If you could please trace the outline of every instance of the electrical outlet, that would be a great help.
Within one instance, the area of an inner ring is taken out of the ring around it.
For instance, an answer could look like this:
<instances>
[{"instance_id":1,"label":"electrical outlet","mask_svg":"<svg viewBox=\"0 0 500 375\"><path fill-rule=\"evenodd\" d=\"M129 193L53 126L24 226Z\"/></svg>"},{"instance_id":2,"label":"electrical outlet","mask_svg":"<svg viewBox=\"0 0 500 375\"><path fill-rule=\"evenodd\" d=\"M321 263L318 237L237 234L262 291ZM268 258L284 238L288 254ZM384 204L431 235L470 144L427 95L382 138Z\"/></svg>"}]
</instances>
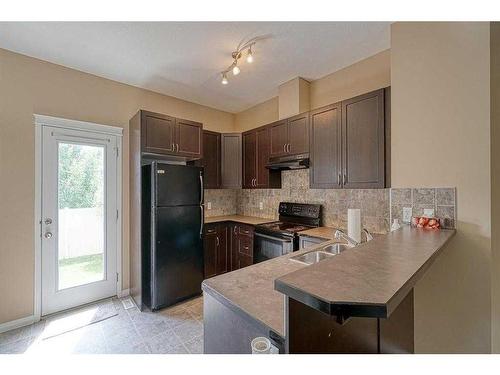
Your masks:
<instances>
[{"instance_id":1,"label":"electrical outlet","mask_svg":"<svg viewBox=\"0 0 500 375\"><path fill-rule=\"evenodd\" d=\"M259 209L262 210L263 210L263 202L259 202Z\"/></svg>"},{"instance_id":2,"label":"electrical outlet","mask_svg":"<svg viewBox=\"0 0 500 375\"><path fill-rule=\"evenodd\" d=\"M212 205L211 202L207 202L207 209L210 210L212 209Z\"/></svg>"},{"instance_id":3,"label":"electrical outlet","mask_svg":"<svg viewBox=\"0 0 500 375\"><path fill-rule=\"evenodd\" d=\"M434 217L434 209L424 209L424 211L423 216L426 217Z\"/></svg>"},{"instance_id":4,"label":"electrical outlet","mask_svg":"<svg viewBox=\"0 0 500 375\"><path fill-rule=\"evenodd\" d=\"M412 212L412 207L403 207L403 214L402 221L405 223L409 223L411 222Z\"/></svg>"}]
</instances>

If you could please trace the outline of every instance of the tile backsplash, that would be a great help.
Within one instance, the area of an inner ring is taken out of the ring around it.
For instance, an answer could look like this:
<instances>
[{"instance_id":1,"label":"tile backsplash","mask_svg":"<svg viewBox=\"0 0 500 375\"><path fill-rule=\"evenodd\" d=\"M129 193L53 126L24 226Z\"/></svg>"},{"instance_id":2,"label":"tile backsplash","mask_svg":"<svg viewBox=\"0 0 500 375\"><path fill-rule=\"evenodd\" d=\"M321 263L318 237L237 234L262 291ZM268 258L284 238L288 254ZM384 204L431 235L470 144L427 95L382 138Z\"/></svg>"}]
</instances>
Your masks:
<instances>
[{"instance_id":1,"label":"tile backsplash","mask_svg":"<svg viewBox=\"0 0 500 375\"><path fill-rule=\"evenodd\" d=\"M205 189L204 194L205 207L205 211L206 217L233 215L237 214L237 204L238 190L234 189ZM207 207L209 201L211 205L210 211Z\"/></svg>"},{"instance_id":2,"label":"tile backsplash","mask_svg":"<svg viewBox=\"0 0 500 375\"><path fill-rule=\"evenodd\" d=\"M421 216L425 209L433 209L436 217L452 219L447 221L448 226L453 227L456 220L456 188L404 188L382 189L309 189L309 169L282 171L282 189L205 189L205 203L211 202L211 209L206 211L207 217L235 214L273 219L278 219L278 205L281 201L322 204L322 225L338 228L346 229L348 208L361 208L362 226L374 233L385 233L389 231L392 219L397 218L402 222L402 215L403 207L412 207L412 216Z\"/></svg>"},{"instance_id":3,"label":"tile backsplash","mask_svg":"<svg viewBox=\"0 0 500 375\"><path fill-rule=\"evenodd\" d=\"M239 191L238 208L238 213L245 215L264 217L272 219L278 219L277 207L280 201L320 204L322 205L322 225L345 229L347 225L347 208L360 208L362 213L362 225L370 231L376 233L386 233L389 228L389 189L309 189L309 168L308 169L282 171L282 189L244 189ZM263 211L259 206L261 201L263 205Z\"/></svg>"},{"instance_id":4,"label":"tile backsplash","mask_svg":"<svg viewBox=\"0 0 500 375\"><path fill-rule=\"evenodd\" d=\"M407 207L412 209L412 216L424 216L424 210L429 209L434 211L434 216L443 220L443 224L445 228L455 228L456 220L456 188L391 188L391 220L398 219L403 223L403 208Z\"/></svg>"}]
</instances>

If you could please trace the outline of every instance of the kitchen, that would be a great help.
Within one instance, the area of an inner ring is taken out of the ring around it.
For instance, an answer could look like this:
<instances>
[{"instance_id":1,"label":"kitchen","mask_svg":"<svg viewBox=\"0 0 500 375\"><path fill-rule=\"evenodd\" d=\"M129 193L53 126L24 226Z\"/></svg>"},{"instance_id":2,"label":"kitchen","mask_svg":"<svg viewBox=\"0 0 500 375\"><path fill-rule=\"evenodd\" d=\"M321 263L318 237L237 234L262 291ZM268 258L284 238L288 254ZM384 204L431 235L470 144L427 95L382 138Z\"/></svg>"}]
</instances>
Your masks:
<instances>
[{"instance_id":1,"label":"kitchen","mask_svg":"<svg viewBox=\"0 0 500 375\"><path fill-rule=\"evenodd\" d=\"M206 93L202 101L219 100L227 111L144 90L28 56L19 51L1 50L1 58L9 72L7 85L15 83L32 94L29 105L11 106L6 113L15 125L4 128L10 140L20 131L30 134L34 117L50 127L63 119L76 119L123 129L123 147L116 150L122 173L116 180L123 186L123 199L117 210L119 255L111 298L119 318L130 322L134 338L102 345L108 352L175 353L252 353L254 338L270 353L388 353L487 352L494 318L486 313L492 285L486 283L490 263L483 256L490 246L484 215L491 209L489 183L491 176L476 166L494 162L482 150L491 124L481 114L491 95L484 90L493 73L470 56L490 60L490 37L496 36L493 24L414 23L380 23L381 34L371 33L381 43L335 68L327 61L323 73L290 75L271 87L272 95L257 95L251 106L225 100ZM217 74L215 85L237 91L265 68L258 64L271 55L264 40L251 41L249 46L223 56L230 69ZM7 291L2 291L12 308L0 311L3 325L10 327L20 319L37 325L36 273L34 282L20 285L18 306ZM38 238L48 243L53 237L53 227L40 219ZM465 74L472 63L484 74L478 86ZM79 84L73 89L83 106L78 108L64 87L72 79ZM34 336L21 336L2 345L33 345ZM54 76L51 96L40 91L46 77ZM19 162L36 176L36 165L21 158ZM472 94L481 103L466 110L464 105ZM445 44L449 49L435 62L436 51ZM456 85L455 76L469 80L461 90ZM115 316L108 317L91 325L110 325ZM10 280L17 280L12 267L3 273ZM447 98L436 105L434 91ZM17 187L20 195L31 196L33 192ZM20 102L17 91L12 91L12 103ZM467 320L471 308L479 319ZM19 229L7 224L20 240ZM296 61L297 66L310 64L305 60ZM30 242L18 247L30 250ZM115 93L105 100L103 92ZM15 210L8 199L6 209ZM442 73L453 68L451 77ZM459 108L456 118L448 116ZM242 67L236 76L232 68ZM464 168L470 176L462 179Z\"/></svg>"},{"instance_id":2,"label":"kitchen","mask_svg":"<svg viewBox=\"0 0 500 375\"><path fill-rule=\"evenodd\" d=\"M160 196L176 194L178 184L186 191L196 184L204 186L194 196L192 220L203 215L192 227L193 239L199 233L202 240L197 246L204 251L176 263L162 263L160 254L176 247L175 230L183 239L189 225L180 217L188 214L172 213L172 219L163 218L156 207L144 222L132 222L132 228L146 227L147 243L131 252L131 295L139 306L155 311L197 295L200 289L191 280L203 281L204 301L204 353L252 353L250 342L261 334L277 353L294 352L285 338L284 308L278 284L280 277L322 261L334 263L363 242L383 242L392 218L398 230L400 220L408 226L412 216L436 217L444 235L428 245L429 257L412 272L393 293L405 288L411 301L412 289L407 284L422 266L429 267L437 253L454 234L455 188L390 189L387 175L390 170L390 147L385 143L390 136L390 86L306 112L302 112L239 134L203 131L202 124L161 114L141 111L131 120L130 128L139 137L131 138L130 153L141 154L129 174L138 177L137 167L142 169L142 182L132 181L136 186L147 186L148 196L163 200ZM382 349L376 342L392 340L377 333L370 346L332 346L336 349L302 347L303 352L414 352L413 327L405 327L409 336L401 344ZM308 105L299 99L308 97L309 83L299 78L280 86L279 105L297 113ZM170 299L162 300L168 285L183 284L186 290L172 290ZM330 312L343 322L350 322L351 313L334 310ZM176 170L187 169L192 178L181 184ZM409 193L410 198L405 207L391 205L397 201ZM305 254L321 256L317 259L299 258L308 246L320 251L306 250ZM295 109L281 97L298 97ZM185 162L186 167L168 166L170 160ZM389 314L359 316L389 320ZM158 226L149 240L150 223L156 222ZM156 178L156 190L143 181ZM184 256L197 245L189 243L183 251ZM131 207L140 200L132 190ZM199 264L197 280L193 274L192 265ZM145 247L158 255L149 254L144 262ZM332 243L337 246L328 249L317 245ZM353 341L365 341L354 331ZM337 222L329 210L335 205ZM185 134L186 145L180 144L181 134ZM410 212L408 217L400 218L406 209ZM405 323L414 318L411 310ZM272 263L279 265L279 271L271 268ZM142 270L136 269L142 258ZM152 289L149 279L158 286ZM226 322L238 319L229 327ZM161 234L168 231L173 238Z\"/></svg>"}]
</instances>

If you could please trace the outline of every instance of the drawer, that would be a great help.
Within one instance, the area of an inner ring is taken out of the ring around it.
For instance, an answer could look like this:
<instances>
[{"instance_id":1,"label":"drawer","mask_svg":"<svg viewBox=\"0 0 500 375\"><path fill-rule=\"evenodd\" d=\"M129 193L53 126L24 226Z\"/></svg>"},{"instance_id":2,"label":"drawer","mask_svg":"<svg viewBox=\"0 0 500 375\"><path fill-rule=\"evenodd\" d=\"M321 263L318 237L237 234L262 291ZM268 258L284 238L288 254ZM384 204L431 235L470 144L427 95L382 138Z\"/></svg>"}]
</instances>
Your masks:
<instances>
[{"instance_id":1,"label":"drawer","mask_svg":"<svg viewBox=\"0 0 500 375\"><path fill-rule=\"evenodd\" d=\"M239 234L247 236L253 236L254 229L253 226L243 225L239 224L238 227Z\"/></svg>"},{"instance_id":2,"label":"drawer","mask_svg":"<svg viewBox=\"0 0 500 375\"><path fill-rule=\"evenodd\" d=\"M246 236L240 236L238 240L238 245L239 253L244 254L248 256L253 257L253 238Z\"/></svg>"}]
</instances>

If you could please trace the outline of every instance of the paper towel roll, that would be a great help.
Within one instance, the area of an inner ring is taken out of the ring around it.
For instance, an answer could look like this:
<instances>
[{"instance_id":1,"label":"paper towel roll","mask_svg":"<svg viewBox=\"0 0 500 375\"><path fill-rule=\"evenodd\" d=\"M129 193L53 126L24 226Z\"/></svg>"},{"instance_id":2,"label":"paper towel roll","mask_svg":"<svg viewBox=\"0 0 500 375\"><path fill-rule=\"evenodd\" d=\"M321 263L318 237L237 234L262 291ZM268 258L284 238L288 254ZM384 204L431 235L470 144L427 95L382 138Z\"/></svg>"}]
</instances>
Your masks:
<instances>
[{"instance_id":1,"label":"paper towel roll","mask_svg":"<svg viewBox=\"0 0 500 375\"><path fill-rule=\"evenodd\" d=\"M348 236L360 243L361 241L361 216L360 209L348 209Z\"/></svg>"}]
</instances>

